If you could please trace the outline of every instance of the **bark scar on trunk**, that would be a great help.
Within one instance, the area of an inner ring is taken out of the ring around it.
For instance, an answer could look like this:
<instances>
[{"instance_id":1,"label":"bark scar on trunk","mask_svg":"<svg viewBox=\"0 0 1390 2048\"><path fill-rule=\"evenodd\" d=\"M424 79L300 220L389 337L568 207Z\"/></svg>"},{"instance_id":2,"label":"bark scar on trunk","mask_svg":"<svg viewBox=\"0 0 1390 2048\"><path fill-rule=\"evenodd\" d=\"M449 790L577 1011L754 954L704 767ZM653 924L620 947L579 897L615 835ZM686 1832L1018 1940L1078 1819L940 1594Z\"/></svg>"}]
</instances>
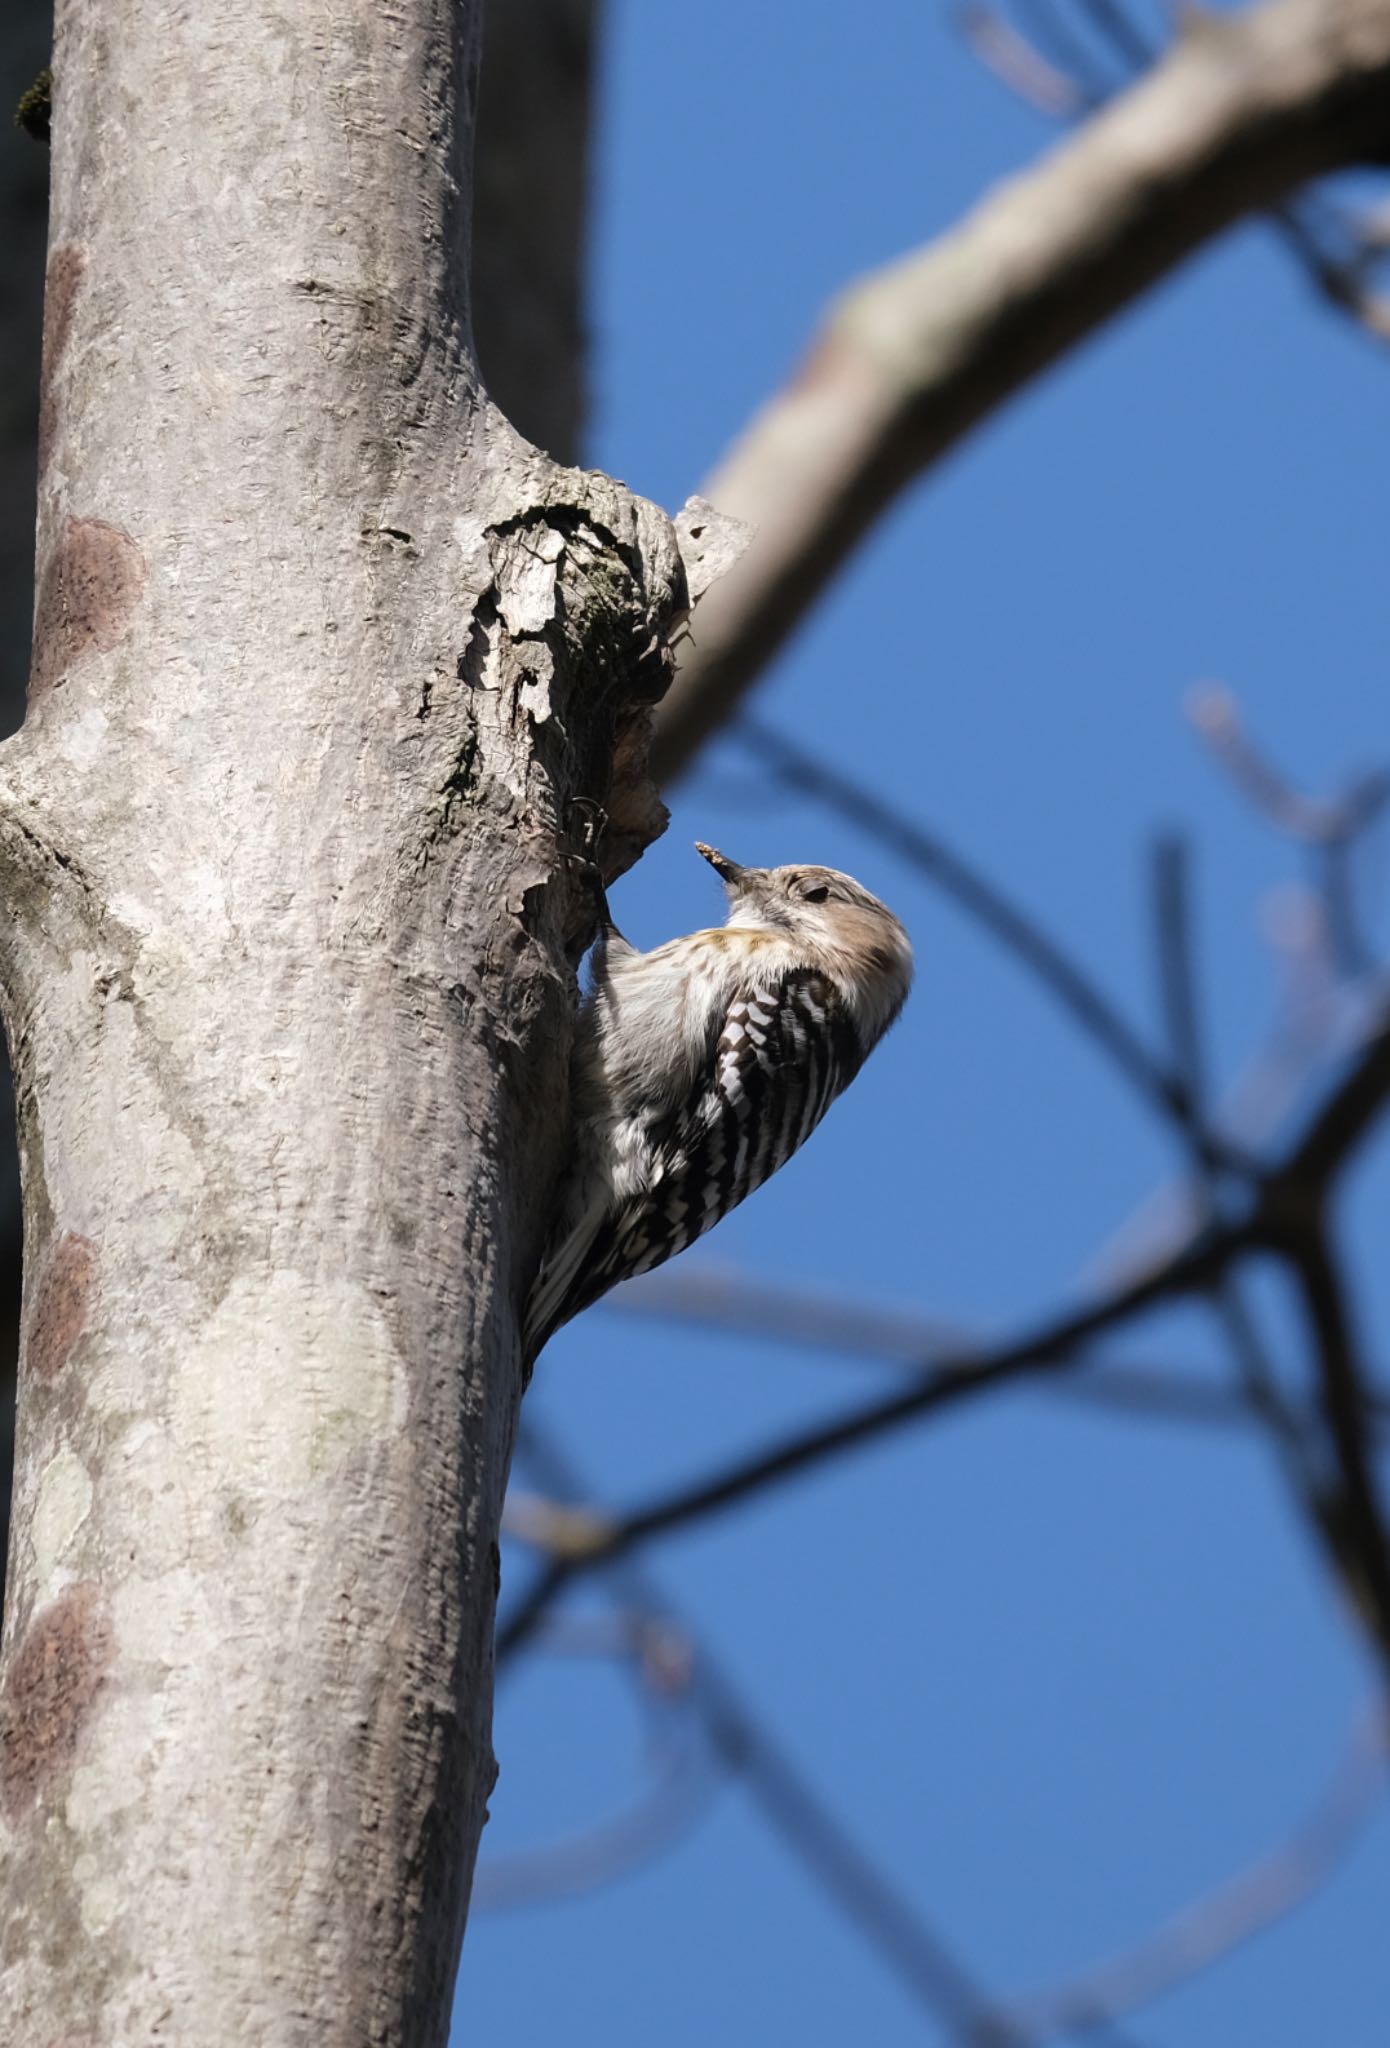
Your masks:
<instances>
[{"instance_id":1,"label":"bark scar on trunk","mask_svg":"<svg viewBox=\"0 0 1390 2048\"><path fill-rule=\"evenodd\" d=\"M63 1233L52 1250L39 1281L30 1318L25 1356L26 1370L44 1383L54 1381L66 1366L86 1325L98 1264L98 1249L90 1239L70 1231Z\"/></svg>"},{"instance_id":2,"label":"bark scar on trunk","mask_svg":"<svg viewBox=\"0 0 1390 2048\"><path fill-rule=\"evenodd\" d=\"M126 637L143 592L148 571L142 553L128 532L98 518L69 518L59 544L44 565L36 607L33 666L29 689L30 704L63 680L80 661L95 653L110 652Z\"/></svg>"},{"instance_id":3,"label":"bark scar on trunk","mask_svg":"<svg viewBox=\"0 0 1390 2048\"><path fill-rule=\"evenodd\" d=\"M14 1656L0 1703L0 1804L10 1821L17 1821L35 1800L71 1773L81 1737L100 1694L114 1646L101 1589L91 1580L69 1587L32 1621Z\"/></svg>"}]
</instances>

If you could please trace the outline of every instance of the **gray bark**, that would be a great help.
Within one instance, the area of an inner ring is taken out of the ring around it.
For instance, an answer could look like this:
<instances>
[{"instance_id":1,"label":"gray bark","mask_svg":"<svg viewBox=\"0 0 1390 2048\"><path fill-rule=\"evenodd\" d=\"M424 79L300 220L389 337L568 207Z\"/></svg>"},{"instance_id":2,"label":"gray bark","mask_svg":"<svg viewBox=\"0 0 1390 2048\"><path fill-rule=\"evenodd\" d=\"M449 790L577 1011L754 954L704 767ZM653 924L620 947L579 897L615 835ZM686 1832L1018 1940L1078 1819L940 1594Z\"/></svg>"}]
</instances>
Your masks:
<instances>
[{"instance_id":1,"label":"gray bark","mask_svg":"<svg viewBox=\"0 0 1390 2048\"><path fill-rule=\"evenodd\" d=\"M586 401L587 331L585 317L588 177L599 0L511 0L484 9L475 173L471 301L479 356L489 393L518 431L563 462L580 456ZM0 737L22 723L33 604L34 482L48 172L48 151L0 119L0 224L7 257L0 278ZM7 1549L21 1270L19 1181L8 1064L0 1052L0 1558ZM0 48L0 110L12 107L50 59L52 0L8 0L6 36Z\"/></svg>"},{"instance_id":2,"label":"gray bark","mask_svg":"<svg viewBox=\"0 0 1390 2048\"><path fill-rule=\"evenodd\" d=\"M139 0L58 7L35 654L26 727L0 750L0 876L12 911L0 945L4 1006L19 1088L27 1280L14 1524L0 1672L0 2001L12 2039L100 2047L163 2039L426 2047L443 2041L473 1855L493 1774L488 1724L498 1516L520 1385L515 1323L563 1141L572 962L592 922L591 895L566 834L576 796L605 806L610 874L660 828L644 740L688 587L671 523L615 486L542 459L483 397L469 341L465 252L477 7L421 0L334 17L247 0L199 10Z\"/></svg>"}]
</instances>

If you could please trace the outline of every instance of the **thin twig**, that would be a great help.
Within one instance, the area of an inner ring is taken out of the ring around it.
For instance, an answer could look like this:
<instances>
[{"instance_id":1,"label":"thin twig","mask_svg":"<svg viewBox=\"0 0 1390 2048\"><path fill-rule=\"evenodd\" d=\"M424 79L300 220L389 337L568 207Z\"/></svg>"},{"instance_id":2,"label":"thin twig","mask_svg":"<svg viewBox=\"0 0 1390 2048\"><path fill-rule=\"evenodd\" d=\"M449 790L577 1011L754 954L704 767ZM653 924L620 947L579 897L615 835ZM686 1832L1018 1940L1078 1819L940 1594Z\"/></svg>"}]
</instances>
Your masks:
<instances>
[{"instance_id":1,"label":"thin twig","mask_svg":"<svg viewBox=\"0 0 1390 2048\"><path fill-rule=\"evenodd\" d=\"M1254 743L1242 724L1236 699L1230 690L1218 684L1205 684L1188 692L1186 706L1189 720L1213 758L1252 807L1287 838L1306 843L1323 843L1334 826L1333 806L1302 794Z\"/></svg>"},{"instance_id":2,"label":"thin twig","mask_svg":"<svg viewBox=\"0 0 1390 2048\"><path fill-rule=\"evenodd\" d=\"M1319 1483L1308 1432L1282 1392L1236 1273L1228 1267L1212 1282L1211 1300L1232 1352L1238 1382L1249 1410L1264 1426L1275 1447L1289 1490L1321 1546L1327 1547L1329 1527L1326 1511L1327 1487ZM1157 842L1154 861L1155 932L1161 1000L1171 1058L1185 1079L1196 1116L1206 1116L1207 1082L1197 1001L1188 851L1183 840L1171 836ZM1222 1215L1222 1190L1204 1158L1194 1151L1194 1165L1200 1188L1202 1221L1210 1223ZM1343 1562L1338 1552L1332 1562L1341 1571Z\"/></svg>"},{"instance_id":3,"label":"thin twig","mask_svg":"<svg viewBox=\"0 0 1390 2048\"><path fill-rule=\"evenodd\" d=\"M709 1710L711 1733L730 1767L742 1776L765 1815L804 1865L816 1871L822 1884L922 2002L970 2048L1013 2048L1018 2038L1012 2025L998 2017L982 1988L853 1840L780 1747L772 1743L716 1675L710 1685Z\"/></svg>"},{"instance_id":4,"label":"thin twig","mask_svg":"<svg viewBox=\"0 0 1390 2048\"><path fill-rule=\"evenodd\" d=\"M1198 1099L1198 1120L1246 1158L1260 1157L1297 1104L1312 1094L1312 1082L1341 1062L1341 1106L1315 1115L1307 1128L1337 1166L1337 1146L1358 1141L1360 1116L1379 1113L1382 1085L1374 1041L1390 1020L1390 1002L1374 982L1351 894L1353 856L1390 794L1390 777L1379 771L1352 779L1338 799L1309 798L1270 764L1244 730L1229 691L1206 687L1189 695L1189 717L1211 743L1216 759L1257 810L1318 863L1316 886L1283 889L1267 916L1269 936L1286 968L1288 1014L1283 1029L1229 1092L1219 1113ZM1101 1258L1092 1280L1112 1287L1187 1238L1210 1207L1205 1160L1198 1185L1159 1190ZM1310 1156L1288 1164L1289 1186L1323 1170ZM1160 933L1161 968L1166 938Z\"/></svg>"},{"instance_id":5,"label":"thin twig","mask_svg":"<svg viewBox=\"0 0 1390 2048\"><path fill-rule=\"evenodd\" d=\"M1360 225L1347 246L1334 253L1307 217L1308 205L1290 202L1269 212L1269 222L1287 243L1315 290L1337 311L1350 318L1373 340L1383 344L1390 336L1390 321L1384 296L1368 288L1367 278L1383 256L1369 229Z\"/></svg>"},{"instance_id":6,"label":"thin twig","mask_svg":"<svg viewBox=\"0 0 1390 2048\"><path fill-rule=\"evenodd\" d=\"M1095 105L1095 95L1069 67L1061 68L1033 41L1020 34L1002 15L975 0L969 0L957 13L958 28L974 54L1018 97L1050 119L1072 119Z\"/></svg>"},{"instance_id":7,"label":"thin twig","mask_svg":"<svg viewBox=\"0 0 1390 2048\"><path fill-rule=\"evenodd\" d=\"M602 1301L599 1313L639 1321L671 1322L921 1372L923 1359L981 1344L974 1333L918 1315L844 1297L750 1280L731 1269L696 1260L686 1270L685 1261L622 1286ZM1252 1414L1252 1396L1172 1368L1091 1358L1084 1373L1052 1377L1045 1383L1054 1397L1121 1415L1242 1430L1264 1414ZM1367 1396L1378 1425L1390 1418L1390 1391L1378 1376Z\"/></svg>"},{"instance_id":8,"label":"thin twig","mask_svg":"<svg viewBox=\"0 0 1390 2048\"><path fill-rule=\"evenodd\" d=\"M1197 1011L1194 967L1189 878L1190 855L1185 841L1173 833L1158 838L1153 857L1156 941L1161 1003L1172 1070L1183 1077L1184 1090L1195 1116L1204 1117L1208 1091Z\"/></svg>"},{"instance_id":9,"label":"thin twig","mask_svg":"<svg viewBox=\"0 0 1390 2048\"><path fill-rule=\"evenodd\" d=\"M1280 1390L1253 1314L1233 1274L1220 1290L1216 1301L1232 1354L1246 1409L1263 1424L1276 1448L1291 1493L1315 1527L1321 1527L1321 1502L1325 1490L1316 1477L1308 1431Z\"/></svg>"},{"instance_id":10,"label":"thin twig","mask_svg":"<svg viewBox=\"0 0 1390 2048\"><path fill-rule=\"evenodd\" d=\"M1335 1506L1328 1533L1340 1540L1340 1561L1385 1662L1390 1666L1390 1550L1371 1451L1367 1396L1352 1334L1346 1288L1324 1230L1318 1226L1290 1251L1319 1363L1324 1408L1337 1457L1340 1486L1338 1500L1324 1503L1324 1517Z\"/></svg>"},{"instance_id":11,"label":"thin twig","mask_svg":"<svg viewBox=\"0 0 1390 2048\"><path fill-rule=\"evenodd\" d=\"M1308 796L1277 768L1244 728L1233 693L1220 685L1206 685L1188 694L1188 716L1217 762L1254 809L1287 838L1304 847L1313 858L1327 927L1343 972L1354 978L1369 973L1373 956L1361 935L1354 898L1354 857L1357 847L1390 800L1390 773L1382 770L1356 778L1337 797L1321 798Z\"/></svg>"},{"instance_id":12,"label":"thin twig","mask_svg":"<svg viewBox=\"0 0 1390 2048\"><path fill-rule=\"evenodd\" d=\"M1197 1004L1188 848L1180 838L1170 835L1157 841L1154 856L1155 939L1161 1002L1171 1060L1184 1078L1195 1115L1205 1118L1208 1088ZM1212 1296L1235 1358L1238 1379L1251 1412L1266 1424L1285 1458L1300 1497L1307 1499L1304 1435L1282 1394L1234 1275L1228 1267L1213 1282ZM1221 1190L1203 1154L1194 1149L1194 1165L1202 1191L1201 1221L1208 1224L1221 1215Z\"/></svg>"},{"instance_id":13,"label":"thin twig","mask_svg":"<svg viewBox=\"0 0 1390 2048\"><path fill-rule=\"evenodd\" d=\"M750 1277L699 1255L685 1257L619 1287L601 1301L599 1313L637 1320L673 1321L866 1360L915 1367L923 1357L967 1347L974 1334L916 1312L860 1301L817 1289L783 1286Z\"/></svg>"},{"instance_id":14,"label":"thin twig","mask_svg":"<svg viewBox=\"0 0 1390 2048\"><path fill-rule=\"evenodd\" d=\"M1390 799L1390 775L1383 771L1357 778L1339 797L1323 798L1308 796L1274 765L1243 725L1234 693L1220 684L1206 684L1189 692L1186 705L1190 721L1233 784L1262 816L1286 837L1312 847L1356 838L1373 823Z\"/></svg>"}]
</instances>

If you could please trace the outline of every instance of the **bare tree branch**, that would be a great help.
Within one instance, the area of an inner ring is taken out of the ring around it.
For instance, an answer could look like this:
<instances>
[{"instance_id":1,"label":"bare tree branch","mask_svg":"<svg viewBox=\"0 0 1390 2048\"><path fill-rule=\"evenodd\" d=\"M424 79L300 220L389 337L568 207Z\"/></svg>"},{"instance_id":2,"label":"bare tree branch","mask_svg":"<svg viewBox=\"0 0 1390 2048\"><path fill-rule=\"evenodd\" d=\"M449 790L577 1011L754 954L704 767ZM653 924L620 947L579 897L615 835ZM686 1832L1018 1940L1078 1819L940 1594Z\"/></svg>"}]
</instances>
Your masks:
<instances>
[{"instance_id":1,"label":"bare tree branch","mask_svg":"<svg viewBox=\"0 0 1390 2048\"><path fill-rule=\"evenodd\" d=\"M1290 1261L1299 1282L1322 1379L1324 1406L1334 1451L1335 1478L1318 1476L1307 1436L1279 1389L1229 1266L1215 1277L1211 1290L1234 1350L1239 1374L1255 1411L1263 1417L1275 1442L1293 1494L1333 1561L1383 1657L1390 1663L1390 1557L1371 1455L1369 1398L1351 1338L1346 1285L1335 1266L1323 1222L1324 1186L1307 1176L1298 1185L1295 1205L1283 1204L1282 1222L1288 1226L1291 1207L1299 1207L1298 1226L1276 1245ZM1193 975L1185 857L1181 843L1172 841L1158 847L1155 890L1160 975L1173 1058L1185 1077L1195 1116L1200 1117L1203 1101L1202 1060ZM1211 1217L1221 1217L1220 1193L1199 1158Z\"/></svg>"},{"instance_id":2,"label":"bare tree branch","mask_svg":"<svg viewBox=\"0 0 1390 2048\"><path fill-rule=\"evenodd\" d=\"M1292 1498L1340 1581L1354 1591L1375 1580L1374 1545L1370 1562L1358 1562L1361 1543L1374 1535L1374 1515L1366 1520L1364 1494L1353 1508L1345 1476L1350 1469L1354 1484L1365 1472L1338 1459L1343 1478L1335 1484L1331 1471L1321 1468L1316 1438L1281 1389L1234 1269L1227 1267L1211 1285L1212 1302L1230 1346L1238 1380L1252 1415L1260 1420L1274 1446ZM1161 991L1173 1060L1186 1079L1196 1115L1205 1113L1204 1061L1196 997L1187 852L1183 841L1169 838L1157 845L1155 861L1155 919ZM1205 1223L1222 1216L1222 1191L1201 1157L1194 1155ZM1373 1638L1383 1641L1374 1603L1370 1614ZM1340 1295L1326 1313L1336 1322L1342 1319Z\"/></svg>"},{"instance_id":3,"label":"bare tree branch","mask_svg":"<svg viewBox=\"0 0 1390 2048\"><path fill-rule=\"evenodd\" d=\"M922 1359L981 1345L981 1339L960 1327L881 1304L752 1280L731 1269L696 1260L688 1269L679 1264L628 1283L603 1300L598 1312L623 1319L663 1321L920 1371ZM1260 1403L1242 1374L1242 1392L1169 1367L1092 1358L1083 1374L1050 1376L1045 1383L1050 1394L1071 1403L1137 1419L1245 1430L1262 1417ZM1366 1396L1378 1428L1390 1417L1390 1393L1378 1377Z\"/></svg>"},{"instance_id":4,"label":"bare tree branch","mask_svg":"<svg viewBox=\"0 0 1390 2048\"><path fill-rule=\"evenodd\" d=\"M748 1277L734 1269L697 1256L676 1261L619 1287L598 1305L601 1313L642 1320L672 1321L903 1366L919 1367L922 1358L961 1348L972 1341L971 1332L910 1310L897 1310L821 1290L783 1286Z\"/></svg>"},{"instance_id":5,"label":"bare tree branch","mask_svg":"<svg viewBox=\"0 0 1390 2048\"><path fill-rule=\"evenodd\" d=\"M1181 1077L1185 1095L1195 1118L1205 1116L1207 1085L1195 985L1189 876L1190 854L1186 841L1176 834L1165 834L1155 844L1153 861L1155 925L1161 1004L1173 1071Z\"/></svg>"},{"instance_id":6,"label":"bare tree branch","mask_svg":"<svg viewBox=\"0 0 1390 2048\"><path fill-rule=\"evenodd\" d=\"M1275 1032L1218 1104L1203 1105L1202 1123L1215 1131L1225 1151L1245 1160L1265 1155L1298 1109L1314 1111L1305 1128L1316 1128L1327 1083L1357 1072L1388 1013L1383 985L1378 986L1360 930L1362 909L1355 896L1353 862L1384 804L1387 778L1382 770L1351 779L1339 795L1326 799L1306 797L1276 771L1242 728L1234 700L1225 689L1205 688L1189 695L1189 716L1234 784L1285 839L1312 855L1315 871L1307 885L1289 885L1271 899L1266 924L1285 982L1283 1013ZM1112 1242L1091 1276L1097 1286L1114 1287L1187 1240L1209 1206L1207 1181L1199 1175L1196 1182L1158 1188ZM1249 1332L1239 1338L1237 1353L1248 1361Z\"/></svg>"},{"instance_id":7,"label":"bare tree branch","mask_svg":"<svg viewBox=\"0 0 1390 2048\"><path fill-rule=\"evenodd\" d=\"M1083 45L1071 36L1064 5L1050 6L1047 0L1025 0L1024 8L1044 44L1069 51L1062 74L1053 71L1039 49L984 6L966 11L961 28L978 56L1018 96L1050 117L1072 119L1101 105L1150 67L1162 47L1140 32L1128 9L1117 0L1075 0L1079 11L1118 70L1118 78L1104 77ZM1367 283L1383 257L1384 245L1374 216L1360 216L1330 203L1315 191L1271 207L1266 217L1316 291L1332 308L1355 321L1372 340L1390 339L1390 305Z\"/></svg>"},{"instance_id":8,"label":"bare tree branch","mask_svg":"<svg viewBox=\"0 0 1390 2048\"><path fill-rule=\"evenodd\" d=\"M1144 77L1028 172L993 191L955 231L849 290L832 309L798 376L762 410L704 487L706 497L754 526L758 541L708 605L662 713L654 762L666 782L680 774L823 590L829 578L904 484L930 467L988 414L1194 251L1243 216L1268 208L1311 177L1384 156L1390 124L1390 7L1385 0L1276 0L1240 16L1190 13L1174 48Z\"/></svg>"},{"instance_id":9,"label":"bare tree branch","mask_svg":"<svg viewBox=\"0 0 1390 2048\"><path fill-rule=\"evenodd\" d=\"M561 1584L570 1576L624 1555L646 1540L702 1519L907 1423L1030 1373L1060 1368L1072 1363L1093 1339L1159 1304L1199 1292L1251 1242L1246 1225L1206 1233L1165 1266L1103 1302L1056 1318L1030 1333L991 1351L925 1364L915 1384L829 1424L806 1431L616 1521L587 1525L573 1554L556 1558L497 1633L499 1661L525 1641Z\"/></svg>"},{"instance_id":10,"label":"bare tree branch","mask_svg":"<svg viewBox=\"0 0 1390 2048\"><path fill-rule=\"evenodd\" d=\"M1324 1409L1337 1460L1339 1490L1324 1501L1323 1522L1336 1549L1345 1579L1386 1664L1390 1667L1390 1548L1371 1450L1367 1395L1353 1337L1346 1284L1324 1231L1315 1229L1299 1242L1292 1255L1321 1376Z\"/></svg>"},{"instance_id":11,"label":"bare tree branch","mask_svg":"<svg viewBox=\"0 0 1390 2048\"><path fill-rule=\"evenodd\" d=\"M1358 837L1390 801L1390 772L1383 770L1357 778L1337 796L1323 799L1307 795L1272 763L1243 724L1235 695L1226 687L1208 684L1188 693L1187 715L1216 760L1255 810L1289 839L1317 846Z\"/></svg>"}]
</instances>

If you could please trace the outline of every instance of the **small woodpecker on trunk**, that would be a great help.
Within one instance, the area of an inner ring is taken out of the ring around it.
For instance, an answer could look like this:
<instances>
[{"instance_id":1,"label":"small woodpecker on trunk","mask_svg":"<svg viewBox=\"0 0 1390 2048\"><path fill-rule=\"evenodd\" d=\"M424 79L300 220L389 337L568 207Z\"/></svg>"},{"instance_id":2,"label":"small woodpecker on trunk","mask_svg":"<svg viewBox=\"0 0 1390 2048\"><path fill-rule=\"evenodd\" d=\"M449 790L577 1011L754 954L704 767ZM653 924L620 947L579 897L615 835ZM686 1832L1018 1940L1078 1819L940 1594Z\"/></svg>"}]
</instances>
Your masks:
<instances>
[{"instance_id":1,"label":"small woodpecker on trunk","mask_svg":"<svg viewBox=\"0 0 1390 2048\"><path fill-rule=\"evenodd\" d=\"M912 980L912 949L898 918L851 877L827 867L742 868L709 846L697 847L721 877L729 898L728 922L640 953L606 919L595 949L593 987L580 1012L572 1069L574 1140L557 1216L528 1305L523 1342L530 1363L557 1328L620 1282L652 1269L691 1243L769 1178L804 1142L898 1015Z\"/></svg>"}]
</instances>

